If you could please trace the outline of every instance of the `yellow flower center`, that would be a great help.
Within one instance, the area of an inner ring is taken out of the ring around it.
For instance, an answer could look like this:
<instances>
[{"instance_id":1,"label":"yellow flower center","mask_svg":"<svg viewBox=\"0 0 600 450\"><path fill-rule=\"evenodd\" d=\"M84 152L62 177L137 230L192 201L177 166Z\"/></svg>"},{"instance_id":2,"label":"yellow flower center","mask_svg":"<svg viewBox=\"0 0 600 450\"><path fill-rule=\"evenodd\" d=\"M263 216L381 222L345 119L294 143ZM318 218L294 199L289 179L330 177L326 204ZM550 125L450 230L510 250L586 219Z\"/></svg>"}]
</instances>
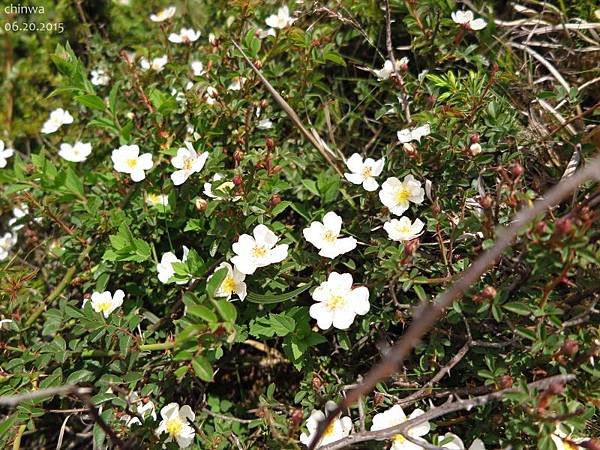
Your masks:
<instances>
[{"instance_id":1,"label":"yellow flower center","mask_svg":"<svg viewBox=\"0 0 600 450\"><path fill-rule=\"evenodd\" d=\"M112 305L110 301L109 300L105 300L98 303L96 303L96 307L99 312L106 312L110 309Z\"/></svg>"},{"instance_id":2,"label":"yellow flower center","mask_svg":"<svg viewBox=\"0 0 600 450\"><path fill-rule=\"evenodd\" d=\"M405 224L403 225L398 225L397 228L396 228L399 233L406 234L410 233L410 226L409 224Z\"/></svg>"},{"instance_id":3,"label":"yellow flower center","mask_svg":"<svg viewBox=\"0 0 600 450\"><path fill-rule=\"evenodd\" d=\"M396 434L398 435L394 435L392 439L395 443L404 443L406 442L406 438L402 435L400 434Z\"/></svg>"},{"instance_id":4,"label":"yellow flower center","mask_svg":"<svg viewBox=\"0 0 600 450\"><path fill-rule=\"evenodd\" d=\"M168 419L166 422L166 430L169 435L173 437L179 436L182 431L184 425L181 420L177 417L176 418Z\"/></svg>"},{"instance_id":5,"label":"yellow flower center","mask_svg":"<svg viewBox=\"0 0 600 450\"><path fill-rule=\"evenodd\" d=\"M186 170L191 170L194 162L192 158L185 158L183 162L183 169Z\"/></svg>"},{"instance_id":6,"label":"yellow flower center","mask_svg":"<svg viewBox=\"0 0 600 450\"><path fill-rule=\"evenodd\" d=\"M563 445L565 450L577 450L578 448L578 446L574 445L570 442L563 440Z\"/></svg>"},{"instance_id":7,"label":"yellow flower center","mask_svg":"<svg viewBox=\"0 0 600 450\"><path fill-rule=\"evenodd\" d=\"M365 178L371 177L372 175L372 171L371 167L367 166L366 166L362 168L361 175Z\"/></svg>"},{"instance_id":8,"label":"yellow flower center","mask_svg":"<svg viewBox=\"0 0 600 450\"><path fill-rule=\"evenodd\" d=\"M337 237L331 230L326 230L324 234L323 235L323 240L329 243L333 243L336 241Z\"/></svg>"},{"instance_id":9,"label":"yellow flower center","mask_svg":"<svg viewBox=\"0 0 600 450\"><path fill-rule=\"evenodd\" d=\"M405 187L402 187L396 192L395 199L398 204L408 203L410 196L410 191L406 188Z\"/></svg>"},{"instance_id":10,"label":"yellow flower center","mask_svg":"<svg viewBox=\"0 0 600 450\"><path fill-rule=\"evenodd\" d=\"M157 204L159 201L159 196L156 194L148 194L147 197L148 201L153 204Z\"/></svg>"},{"instance_id":11,"label":"yellow flower center","mask_svg":"<svg viewBox=\"0 0 600 450\"><path fill-rule=\"evenodd\" d=\"M343 305L345 301L343 297L339 295L335 295L331 297L327 303L328 308L333 311L338 309Z\"/></svg>"},{"instance_id":12,"label":"yellow flower center","mask_svg":"<svg viewBox=\"0 0 600 450\"><path fill-rule=\"evenodd\" d=\"M226 277L222 283L221 288L225 293L230 294L234 292L235 290L236 283L233 277L228 275Z\"/></svg>"},{"instance_id":13,"label":"yellow flower center","mask_svg":"<svg viewBox=\"0 0 600 450\"><path fill-rule=\"evenodd\" d=\"M128 167L133 169L134 168L137 166L137 162L138 162L136 158L131 159L127 160L127 163Z\"/></svg>"},{"instance_id":14,"label":"yellow flower center","mask_svg":"<svg viewBox=\"0 0 600 450\"><path fill-rule=\"evenodd\" d=\"M335 428L335 421L331 422L326 429L323 434L323 437L329 437L334 434Z\"/></svg>"},{"instance_id":15,"label":"yellow flower center","mask_svg":"<svg viewBox=\"0 0 600 450\"><path fill-rule=\"evenodd\" d=\"M262 246L255 246L252 251L252 255L256 258L262 258L266 256L267 255L267 251L266 247Z\"/></svg>"}]
</instances>

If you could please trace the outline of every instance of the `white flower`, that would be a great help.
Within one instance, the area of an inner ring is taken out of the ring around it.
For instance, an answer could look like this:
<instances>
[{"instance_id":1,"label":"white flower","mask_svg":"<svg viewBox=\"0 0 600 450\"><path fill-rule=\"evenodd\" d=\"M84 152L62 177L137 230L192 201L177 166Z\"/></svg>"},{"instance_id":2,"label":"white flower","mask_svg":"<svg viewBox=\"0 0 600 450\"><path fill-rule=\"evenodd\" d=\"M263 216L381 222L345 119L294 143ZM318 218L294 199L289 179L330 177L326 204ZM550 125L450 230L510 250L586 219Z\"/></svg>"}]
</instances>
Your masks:
<instances>
[{"instance_id":1,"label":"white flower","mask_svg":"<svg viewBox=\"0 0 600 450\"><path fill-rule=\"evenodd\" d=\"M204 193L207 197L215 199L222 199L229 196L230 192L234 189L235 186L233 182L229 181L225 181L214 188L218 194L213 193L212 184L216 182L224 179L223 174L215 173L212 178L212 183L208 182L204 183ZM237 201L241 199L241 196L233 196L230 201Z\"/></svg>"},{"instance_id":2,"label":"white flower","mask_svg":"<svg viewBox=\"0 0 600 450\"><path fill-rule=\"evenodd\" d=\"M151 416L155 421L157 418L157 416L154 403L151 401L144 402L139 396L137 392L133 391L128 395L128 401L131 406L135 406L136 411L139 416L141 416L144 420L147 416ZM120 420L125 421L125 426L130 427L135 424L142 425L142 424L139 418L130 416L127 414L123 414L120 418Z\"/></svg>"},{"instance_id":3,"label":"white flower","mask_svg":"<svg viewBox=\"0 0 600 450\"><path fill-rule=\"evenodd\" d=\"M205 100L207 104L212 105L216 103L217 101L218 95L218 91L213 87L212 86L208 86L204 95Z\"/></svg>"},{"instance_id":4,"label":"white flower","mask_svg":"<svg viewBox=\"0 0 600 450\"><path fill-rule=\"evenodd\" d=\"M352 422L351 418L346 416L341 418L337 417L330 424L323 434L320 440L316 446L318 448L348 436L352 429ZM325 414L319 410L313 410L305 425L308 431L308 434L304 432L300 435L300 442L307 446L311 444L314 439L319 423L325 420ZM335 409L335 403L331 401L328 401L325 407L325 411Z\"/></svg>"},{"instance_id":5,"label":"white flower","mask_svg":"<svg viewBox=\"0 0 600 450\"><path fill-rule=\"evenodd\" d=\"M378 70L374 70L372 71L377 77L380 81L387 80L395 72L394 67L391 60L386 60L382 68ZM396 60L396 70L398 71L407 66L409 61L407 57L404 57L399 60Z\"/></svg>"},{"instance_id":6,"label":"white flower","mask_svg":"<svg viewBox=\"0 0 600 450\"><path fill-rule=\"evenodd\" d=\"M456 23L461 25L468 29L475 31L481 30L486 27L487 23L484 19L480 18L473 20L474 16L472 11L459 11L461 10L451 13L452 20Z\"/></svg>"},{"instance_id":7,"label":"white flower","mask_svg":"<svg viewBox=\"0 0 600 450\"><path fill-rule=\"evenodd\" d=\"M472 156L475 156L481 153L482 149L481 145L478 143L474 143L470 145L469 149Z\"/></svg>"},{"instance_id":8,"label":"white flower","mask_svg":"<svg viewBox=\"0 0 600 450\"><path fill-rule=\"evenodd\" d=\"M169 436L166 442L176 441L180 448L186 448L192 444L195 436L195 432L194 428L190 426L188 420L195 421L195 414L187 404L180 408L178 403L170 403L161 409L160 414L162 419L156 432L157 436L166 432Z\"/></svg>"},{"instance_id":9,"label":"white flower","mask_svg":"<svg viewBox=\"0 0 600 450\"><path fill-rule=\"evenodd\" d=\"M296 19L291 18L289 14L289 10L287 6L282 6L284 7L279 8L277 14L272 15L267 18L265 22L268 26L274 29L283 29L293 24Z\"/></svg>"},{"instance_id":10,"label":"white flower","mask_svg":"<svg viewBox=\"0 0 600 450\"><path fill-rule=\"evenodd\" d=\"M70 124L73 122L73 118L68 111L61 108L58 108L50 113L49 117L43 124L41 132L45 134L49 134L54 132L58 130L62 125L66 124Z\"/></svg>"},{"instance_id":11,"label":"white flower","mask_svg":"<svg viewBox=\"0 0 600 450\"><path fill-rule=\"evenodd\" d=\"M340 238L339 236L342 225L342 218L334 212L328 212L324 217L322 223L317 221L311 223L309 227L304 229L303 232L305 239L319 249L319 255L325 257L332 259L340 255L348 252L356 248L357 242L354 237Z\"/></svg>"},{"instance_id":12,"label":"white flower","mask_svg":"<svg viewBox=\"0 0 600 450\"><path fill-rule=\"evenodd\" d=\"M271 120L267 119L263 119L258 122L257 127L259 129L265 130L270 129L273 127L273 123Z\"/></svg>"},{"instance_id":13,"label":"white flower","mask_svg":"<svg viewBox=\"0 0 600 450\"><path fill-rule=\"evenodd\" d=\"M91 70L91 82L93 85L100 86L104 86L108 85L110 81L110 77L106 72L104 69L100 69Z\"/></svg>"},{"instance_id":14,"label":"white flower","mask_svg":"<svg viewBox=\"0 0 600 450\"><path fill-rule=\"evenodd\" d=\"M376 161L371 158L366 158L363 162L363 158L358 153L354 153L346 162L346 164L351 173L345 173L344 175L347 180L354 184L358 185L362 184L365 190L370 191L374 191L380 186L374 178L380 175L383 169L386 158L382 158Z\"/></svg>"},{"instance_id":15,"label":"white flower","mask_svg":"<svg viewBox=\"0 0 600 450\"><path fill-rule=\"evenodd\" d=\"M158 13L156 14L152 14L150 15L150 19L154 22L162 22L169 19L173 17L176 12L176 7L172 6L169 7L164 9Z\"/></svg>"},{"instance_id":16,"label":"white flower","mask_svg":"<svg viewBox=\"0 0 600 450\"><path fill-rule=\"evenodd\" d=\"M109 291L101 292L93 292L91 299L91 306L94 311L103 313L104 317L107 318L114 310L122 305L123 301L125 295L123 291L119 289L113 295ZM83 306L87 303L85 300Z\"/></svg>"},{"instance_id":17,"label":"white flower","mask_svg":"<svg viewBox=\"0 0 600 450\"><path fill-rule=\"evenodd\" d=\"M151 206L157 206L159 205L164 206L168 206L168 196L163 194L148 193L145 197L146 204L150 205Z\"/></svg>"},{"instance_id":18,"label":"white flower","mask_svg":"<svg viewBox=\"0 0 600 450\"><path fill-rule=\"evenodd\" d=\"M209 33L208 38L209 43L214 46L215 46L218 44L218 40L215 34L213 33Z\"/></svg>"},{"instance_id":19,"label":"white flower","mask_svg":"<svg viewBox=\"0 0 600 450\"><path fill-rule=\"evenodd\" d=\"M176 186L183 184L191 175L202 170L208 158L209 153L205 152L198 154L189 142L185 142L185 147L180 147L177 152L176 156L171 161L172 165L177 169L181 169L171 173L171 179Z\"/></svg>"},{"instance_id":20,"label":"white flower","mask_svg":"<svg viewBox=\"0 0 600 450\"><path fill-rule=\"evenodd\" d=\"M352 324L356 315L364 315L370 310L369 296L369 292L367 288L363 286L352 289L353 279L351 273L340 274L336 272L331 272L327 280L319 285L312 293L312 298L317 302L310 307L309 313L311 317L317 320L317 325L320 329L325 330L330 328L332 324L334 328L345 330Z\"/></svg>"},{"instance_id":21,"label":"white flower","mask_svg":"<svg viewBox=\"0 0 600 450\"><path fill-rule=\"evenodd\" d=\"M24 217L29 214L29 208L27 204L23 203L19 206L14 207L12 211L14 216L8 222L9 227L11 227L11 231L14 232L18 231L23 228L24 224L15 225L18 221Z\"/></svg>"},{"instance_id":22,"label":"white flower","mask_svg":"<svg viewBox=\"0 0 600 450\"><path fill-rule=\"evenodd\" d=\"M371 427L371 431L376 431L392 427L424 414L424 410L416 409L407 417L400 405L395 405L382 413L376 414L373 418L373 423ZM403 436L399 434L393 436L391 450L422 450L422 447L409 441ZM408 435L415 438L419 438L429 433L430 429L430 422L424 422L408 430Z\"/></svg>"},{"instance_id":23,"label":"white flower","mask_svg":"<svg viewBox=\"0 0 600 450\"><path fill-rule=\"evenodd\" d=\"M450 441L442 445L442 448L447 448L453 450L466 450L463 441L456 435L452 433L447 433L443 436L442 440L446 440L450 439ZM485 446L483 442L479 439L475 439L472 443L468 450L485 450Z\"/></svg>"},{"instance_id":24,"label":"white flower","mask_svg":"<svg viewBox=\"0 0 600 450\"><path fill-rule=\"evenodd\" d=\"M420 205L424 200L424 190L421 186L420 182L414 179L413 175L407 175L402 182L396 177L389 178L382 184L382 188L379 194L380 199L393 215L401 216L409 207L409 201Z\"/></svg>"},{"instance_id":25,"label":"white flower","mask_svg":"<svg viewBox=\"0 0 600 450\"><path fill-rule=\"evenodd\" d=\"M62 143L60 146L59 155L64 159L71 162L81 162L85 161L92 151L92 147L90 143L85 143L78 141L73 145L66 143Z\"/></svg>"},{"instance_id":26,"label":"white flower","mask_svg":"<svg viewBox=\"0 0 600 450\"><path fill-rule=\"evenodd\" d=\"M223 268L227 268L227 275L215 292L215 297L223 297L230 301L233 294L236 294L240 300L244 300L247 293L246 283L244 281L246 275L240 272L235 268L226 262L222 262L215 270L215 272ZM212 274L208 280L213 276Z\"/></svg>"},{"instance_id":27,"label":"white flower","mask_svg":"<svg viewBox=\"0 0 600 450\"><path fill-rule=\"evenodd\" d=\"M206 73L204 69L203 64L201 61L192 61L190 65L194 76L197 77L204 75Z\"/></svg>"},{"instance_id":28,"label":"white flower","mask_svg":"<svg viewBox=\"0 0 600 450\"><path fill-rule=\"evenodd\" d=\"M162 71L164 67L168 62L168 58L167 54L162 56L154 59L150 62L145 58L143 56L140 60L140 65L143 71L146 71L150 69L158 73Z\"/></svg>"},{"instance_id":29,"label":"white flower","mask_svg":"<svg viewBox=\"0 0 600 450\"><path fill-rule=\"evenodd\" d=\"M227 89L230 91L240 91L247 79L244 77L234 77L232 82L229 85Z\"/></svg>"},{"instance_id":30,"label":"white flower","mask_svg":"<svg viewBox=\"0 0 600 450\"><path fill-rule=\"evenodd\" d=\"M14 152L14 149L10 148L5 148L5 144L1 139L0 142L0 168L2 168L6 167L7 163L7 159L13 156Z\"/></svg>"},{"instance_id":31,"label":"white flower","mask_svg":"<svg viewBox=\"0 0 600 450\"><path fill-rule=\"evenodd\" d=\"M408 241L414 239L419 236L423 229L424 223L418 217L412 224L408 217L403 216L399 219L393 219L385 223L383 227L388 234L389 239L396 241Z\"/></svg>"},{"instance_id":32,"label":"white flower","mask_svg":"<svg viewBox=\"0 0 600 450\"><path fill-rule=\"evenodd\" d=\"M168 252L162 255L160 263L156 267L158 274L158 279L164 284L171 282L169 281L175 274L175 270L173 266L174 263L183 263L187 261L189 250L187 246L183 246L183 253L181 261L173 252ZM185 284L190 280L185 280L181 281L177 281L176 284L180 285Z\"/></svg>"},{"instance_id":33,"label":"white flower","mask_svg":"<svg viewBox=\"0 0 600 450\"><path fill-rule=\"evenodd\" d=\"M5 233L0 239L0 261L5 260L8 256L11 249L17 242L17 238L16 234L9 233Z\"/></svg>"},{"instance_id":34,"label":"white flower","mask_svg":"<svg viewBox=\"0 0 600 450\"><path fill-rule=\"evenodd\" d=\"M134 144L135 145L124 145L112 151L112 155L111 157L114 165L114 169L118 172L130 174L132 181L137 182L145 179L145 171L151 169L153 165L152 156L150 153L139 154L139 146Z\"/></svg>"},{"instance_id":35,"label":"white flower","mask_svg":"<svg viewBox=\"0 0 600 450\"><path fill-rule=\"evenodd\" d=\"M427 124L417 127L404 129L397 132L397 137L400 143L406 143L415 140L419 142L422 137L429 135L431 131L429 123L425 123Z\"/></svg>"},{"instance_id":36,"label":"white flower","mask_svg":"<svg viewBox=\"0 0 600 450\"><path fill-rule=\"evenodd\" d=\"M188 44L197 40L200 36L200 32L190 29L184 27L181 29L179 34L171 33L168 38L169 41L175 43L181 43Z\"/></svg>"},{"instance_id":37,"label":"white flower","mask_svg":"<svg viewBox=\"0 0 600 450\"><path fill-rule=\"evenodd\" d=\"M263 39L269 36L276 36L276 33L274 29L272 28L265 30L258 28L256 32L256 34L259 39Z\"/></svg>"},{"instance_id":38,"label":"white flower","mask_svg":"<svg viewBox=\"0 0 600 450\"><path fill-rule=\"evenodd\" d=\"M568 425L564 424L557 424L554 433L550 436L555 445L558 450L582 450L584 448L578 445L574 445L586 440L585 438L576 438L572 436L572 429Z\"/></svg>"},{"instance_id":39,"label":"white flower","mask_svg":"<svg viewBox=\"0 0 600 450\"><path fill-rule=\"evenodd\" d=\"M275 245L279 239L271 230L261 223L255 227L253 231L253 236L246 234L242 234L232 246L232 250L236 255L230 259L238 271L246 275L253 274L257 268L280 262L286 258L288 253L288 244Z\"/></svg>"}]
</instances>

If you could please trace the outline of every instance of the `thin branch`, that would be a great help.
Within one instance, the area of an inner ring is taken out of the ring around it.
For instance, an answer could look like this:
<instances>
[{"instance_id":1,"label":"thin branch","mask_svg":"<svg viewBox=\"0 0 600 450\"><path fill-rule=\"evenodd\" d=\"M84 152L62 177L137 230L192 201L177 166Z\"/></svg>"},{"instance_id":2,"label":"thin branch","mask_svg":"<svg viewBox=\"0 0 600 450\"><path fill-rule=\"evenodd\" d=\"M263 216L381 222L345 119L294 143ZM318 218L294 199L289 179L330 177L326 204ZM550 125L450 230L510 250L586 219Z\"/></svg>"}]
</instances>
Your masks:
<instances>
[{"instance_id":1,"label":"thin branch","mask_svg":"<svg viewBox=\"0 0 600 450\"><path fill-rule=\"evenodd\" d=\"M423 306L399 342L389 351L384 359L367 373L362 384L348 393L347 397L343 398L336 409L326 419L319 423L315 438L308 448L314 450L315 444L319 441L325 430L336 415L353 404L361 397L372 391L376 384L395 373L408 355L421 339L438 321L447 307L464 295L470 287L474 283L495 264L506 248L510 247L513 240L523 228L549 209L559 203L580 185L590 180L600 180L600 155L588 162L586 167L578 171L572 176L562 180L534 203L532 207L527 207L518 212L515 218L509 226L498 229L496 241L493 246L484 252L474 263L461 273L460 277L431 303Z\"/></svg>"},{"instance_id":2,"label":"thin branch","mask_svg":"<svg viewBox=\"0 0 600 450\"><path fill-rule=\"evenodd\" d=\"M433 408L423 414L389 428L375 431L356 433L327 445L318 448L321 450L334 450L358 443L373 440L379 440L388 439L399 434L413 442L408 434L409 430L421 424L451 413L463 410L469 410L475 407L481 406L493 401L498 400L508 393L519 392L521 388L509 388L465 400L461 400L446 403L438 407ZM555 384L562 384L576 379L575 375L569 374L554 376L527 384L527 389L536 389L543 390ZM438 448L436 447L425 447L421 441L415 441L425 448Z\"/></svg>"}]
</instances>

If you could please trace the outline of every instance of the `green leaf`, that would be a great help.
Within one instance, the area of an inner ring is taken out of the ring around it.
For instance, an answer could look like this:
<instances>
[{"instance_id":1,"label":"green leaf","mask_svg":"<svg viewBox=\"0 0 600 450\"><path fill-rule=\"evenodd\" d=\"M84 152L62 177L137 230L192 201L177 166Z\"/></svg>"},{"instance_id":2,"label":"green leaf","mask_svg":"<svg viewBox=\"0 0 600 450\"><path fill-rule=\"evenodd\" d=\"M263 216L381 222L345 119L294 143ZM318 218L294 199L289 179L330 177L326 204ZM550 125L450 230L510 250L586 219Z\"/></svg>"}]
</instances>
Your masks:
<instances>
[{"instance_id":1,"label":"green leaf","mask_svg":"<svg viewBox=\"0 0 600 450\"><path fill-rule=\"evenodd\" d=\"M66 381L66 384L76 384L82 382L92 381L95 378L93 373L89 370L84 369L76 371L70 374Z\"/></svg>"},{"instance_id":2,"label":"green leaf","mask_svg":"<svg viewBox=\"0 0 600 450\"><path fill-rule=\"evenodd\" d=\"M218 321L218 317L215 313L205 306L196 304L188 304L186 310L188 314L198 317L210 323L214 323Z\"/></svg>"},{"instance_id":3,"label":"green leaf","mask_svg":"<svg viewBox=\"0 0 600 450\"><path fill-rule=\"evenodd\" d=\"M201 379L208 382L213 381L214 372L211 364L207 358L201 355L196 357L192 361L192 366L196 375Z\"/></svg>"},{"instance_id":4,"label":"green leaf","mask_svg":"<svg viewBox=\"0 0 600 450\"><path fill-rule=\"evenodd\" d=\"M77 175L72 168L69 167L66 171L65 186L67 190L82 198L84 197L84 192L83 183L81 179Z\"/></svg>"},{"instance_id":5,"label":"green leaf","mask_svg":"<svg viewBox=\"0 0 600 450\"><path fill-rule=\"evenodd\" d=\"M503 308L511 312L515 313L519 315L526 316L531 314L531 312L528 306L522 303L516 302L513 302L502 305Z\"/></svg>"},{"instance_id":6,"label":"green leaf","mask_svg":"<svg viewBox=\"0 0 600 450\"><path fill-rule=\"evenodd\" d=\"M255 303L268 304L278 303L286 301L291 299L297 296L303 292L309 289L312 285L311 283L308 283L292 291L286 293L276 294L257 294L249 291L246 298L251 302Z\"/></svg>"},{"instance_id":7,"label":"green leaf","mask_svg":"<svg viewBox=\"0 0 600 450\"><path fill-rule=\"evenodd\" d=\"M216 300L218 301L213 301L219 313L223 319L227 322L235 322L237 315L237 310L233 304L226 300Z\"/></svg>"},{"instance_id":8,"label":"green leaf","mask_svg":"<svg viewBox=\"0 0 600 450\"><path fill-rule=\"evenodd\" d=\"M103 111L106 109L106 105L101 98L95 95L80 95L73 98L83 105L92 109Z\"/></svg>"},{"instance_id":9,"label":"green leaf","mask_svg":"<svg viewBox=\"0 0 600 450\"><path fill-rule=\"evenodd\" d=\"M228 268L224 267L215 272L214 274L210 276L207 282L206 290L209 297L214 298L215 293L225 279L228 273Z\"/></svg>"}]
</instances>

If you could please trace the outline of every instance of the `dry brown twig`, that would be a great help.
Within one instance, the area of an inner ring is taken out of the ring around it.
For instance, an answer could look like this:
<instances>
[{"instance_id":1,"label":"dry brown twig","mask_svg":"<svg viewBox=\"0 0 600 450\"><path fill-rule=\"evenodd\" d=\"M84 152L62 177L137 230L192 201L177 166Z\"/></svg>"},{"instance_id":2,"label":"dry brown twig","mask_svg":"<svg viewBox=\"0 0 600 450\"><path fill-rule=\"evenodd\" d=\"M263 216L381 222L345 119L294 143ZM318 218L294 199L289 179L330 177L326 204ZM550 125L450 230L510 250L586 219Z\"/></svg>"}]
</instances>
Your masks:
<instances>
[{"instance_id":1,"label":"dry brown twig","mask_svg":"<svg viewBox=\"0 0 600 450\"><path fill-rule=\"evenodd\" d=\"M361 397L372 391L376 384L395 373L408 355L426 333L431 329L454 300L460 299L468 290L489 268L493 267L506 248L510 246L513 240L525 226L552 207L558 204L582 184L590 180L600 180L600 155L588 162L586 167L578 171L568 178L562 180L534 203L532 207L522 208L508 227L499 229L493 246L483 253L474 263L461 273L460 277L431 303L424 305L398 343L393 347L382 361L370 370L364 378L364 382L342 399L337 408L323 421L319 425L314 442L308 448L312 450L336 415L353 404Z\"/></svg>"}]
</instances>

